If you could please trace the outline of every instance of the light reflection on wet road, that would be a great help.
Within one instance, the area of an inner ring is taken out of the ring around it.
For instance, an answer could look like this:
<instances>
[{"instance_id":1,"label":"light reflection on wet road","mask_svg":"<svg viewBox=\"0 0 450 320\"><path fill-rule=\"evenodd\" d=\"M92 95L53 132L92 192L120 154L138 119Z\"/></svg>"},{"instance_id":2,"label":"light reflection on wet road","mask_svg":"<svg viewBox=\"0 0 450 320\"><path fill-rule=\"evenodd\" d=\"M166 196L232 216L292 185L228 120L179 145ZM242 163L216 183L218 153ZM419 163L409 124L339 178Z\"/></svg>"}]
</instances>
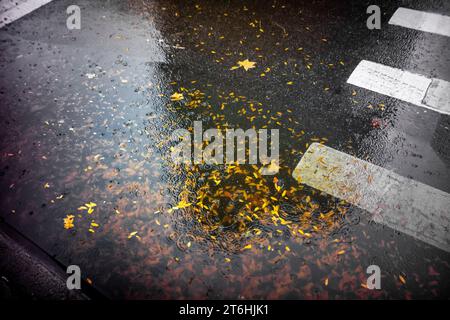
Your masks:
<instances>
[{"instance_id":1,"label":"light reflection on wet road","mask_svg":"<svg viewBox=\"0 0 450 320\"><path fill-rule=\"evenodd\" d=\"M99 289L114 298L394 298L449 297L449 254L373 222L365 212L295 182L290 173L311 143L320 142L446 192L450 192L449 117L345 84L346 80L360 60L369 58L385 64L450 81L449 39L384 25L380 32L365 28L366 4L355 1L351 7L337 1L315 1L304 5L293 2L246 2L107 1L54 1L0 31L1 108L0 173L0 216L65 264L77 264ZM250 165L230 171L222 167L176 167L170 161L170 134L177 128L190 128L195 120L202 120L204 128L279 128L281 169L276 178L259 176ZM366 268L375 263L383 272L382 291L365 290ZM67 31L65 9L75 3L82 9L82 30ZM407 1L401 5L450 15L450 6L443 7L441 1ZM231 69L246 58L257 63L252 70ZM399 6L391 2L381 5L387 18ZM63 218L74 215L74 229L63 228ZM181 91L186 99L174 103L169 96ZM80 206L91 201L97 205L90 214ZM171 209L183 201L190 204L187 208ZM197 204L203 198L206 209Z\"/></svg>"}]
</instances>

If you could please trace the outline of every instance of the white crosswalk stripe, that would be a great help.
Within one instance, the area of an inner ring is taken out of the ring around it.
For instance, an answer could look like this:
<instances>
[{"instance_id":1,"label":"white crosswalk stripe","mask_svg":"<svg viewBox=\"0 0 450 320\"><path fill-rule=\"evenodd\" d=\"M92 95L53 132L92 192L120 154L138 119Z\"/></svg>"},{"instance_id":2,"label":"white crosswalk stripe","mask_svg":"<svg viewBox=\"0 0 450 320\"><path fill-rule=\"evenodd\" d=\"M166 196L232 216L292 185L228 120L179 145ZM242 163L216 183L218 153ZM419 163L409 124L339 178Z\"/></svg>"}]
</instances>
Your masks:
<instances>
[{"instance_id":1,"label":"white crosswalk stripe","mask_svg":"<svg viewBox=\"0 0 450 320\"><path fill-rule=\"evenodd\" d=\"M385 169L323 145L315 143L309 147L294 171L293 176L302 183L344 200L371 213L376 221L450 253L450 194L413 180L403 177ZM450 116L450 82L438 79L433 79L422 75L369 61L363 59L348 78L347 83ZM450 17L442 15L398 7L388 24L446 36L450 36Z\"/></svg>"},{"instance_id":2,"label":"white crosswalk stripe","mask_svg":"<svg viewBox=\"0 0 450 320\"><path fill-rule=\"evenodd\" d=\"M0 28L1 28L17 20L48 3L53 0L18 0L13 3L18 5L10 6L9 2L3 3L3 0L0 7L6 10L0 13Z\"/></svg>"},{"instance_id":3,"label":"white crosswalk stripe","mask_svg":"<svg viewBox=\"0 0 450 320\"><path fill-rule=\"evenodd\" d=\"M397 10L391 18L389 24L395 25L426 32L433 33L441 35L450 37L450 17L438 14L425 12L401 7L397 9Z\"/></svg>"},{"instance_id":4,"label":"white crosswalk stripe","mask_svg":"<svg viewBox=\"0 0 450 320\"><path fill-rule=\"evenodd\" d=\"M300 182L357 206L371 213L374 221L409 235L438 248L450 252L450 194L421 183L396 174L383 168L318 143L314 143L310 146L293 172L294 178Z\"/></svg>"},{"instance_id":5,"label":"white crosswalk stripe","mask_svg":"<svg viewBox=\"0 0 450 320\"><path fill-rule=\"evenodd\" d=\"M450 114L450 83L446 81L438 79L431 79L422 75L416 74L369 61L363 59L355 69L347 81L347 83L379 93L426 108L445 114Z\"/></svg>"}]
</instances>

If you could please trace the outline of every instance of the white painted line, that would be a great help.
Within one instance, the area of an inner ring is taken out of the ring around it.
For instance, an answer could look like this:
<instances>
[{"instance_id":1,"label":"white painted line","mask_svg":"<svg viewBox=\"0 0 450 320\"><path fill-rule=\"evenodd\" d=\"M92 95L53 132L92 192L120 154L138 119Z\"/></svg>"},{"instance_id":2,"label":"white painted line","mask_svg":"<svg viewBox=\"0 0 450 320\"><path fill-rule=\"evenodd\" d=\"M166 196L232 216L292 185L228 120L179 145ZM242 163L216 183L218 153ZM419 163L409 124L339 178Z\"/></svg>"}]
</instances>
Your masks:
<instances>
[{"instance_id":1,"label":"white painted line","mask_svg":"<svg viewBox=\"0 0 450 320\"><path fill-rule=\"evenodd\" d=\"M450 37L450 17L448 16L420 11L401 7L396 10L396 11L389 21L389 24L396 25L404 27L421 31L428 32Z\"/></svg>"},{"instance_id":2,"label":"white painted line","mask_svg":"<svg viewBox=\"0 0 450 320\"><path fill-rule=\"evenodd\" d=\"M0 14L0 28L1 28L28 14L53 0L29 0L27 1L17 1L17 5L10 8L6 11Z\"/></svg>"},{"instance_id":3,"label":"white painted line","mask_svg":"<svg viewBox=\"0 0 450 320\"><path fill-rule=\"evenodd\" d=\"M445 92L445 88L450 88L450 83L439 79L431 79L421 75L412 73L380 64L365 60L363 60L358 65L348 79L347 83L373 91L385 95L445 114L450 114L450 100L448 96ZM438 88L444 88L444 90L432 90L432 98L429 96L431 93L427 93L432 83L439 83Z\"/></svg>"},{"instance_id":4,"label":"white painted line","mask_svg":"<svg viewBox=\"0 0 450 320\"><path fill-rule=\"evenodd\" d=\"M431 107L435 109L447 110L447 114L450 109L450 82L445 81L437 79L433 79L428 89L423 102L426 105Z\"/></svg>"},{"instance_id":5,"label":"white painted line","mask_svg":"<svg viewBox=\"0 0 450 320\"><path fill-rule=\"evenodd\" d=\"M362 60L353 72L347 81L349 83L373 91L421 106L424 97L428 88L431 83L431 79L418 75L380 64L369 61Z\"/></svg>"},{"instance_id":6,"label":"white painted line","mask_svg":"<svg viewBox=\"0 0 450 320\"><path fill-rule=\"evenodd\" d=\"M406 234L450 253L450 194L413 180L404 177L380 167L318 143L314 143L310 146L293 172L294 178L300 182L338 198L342 199L371 213L374 221Z\"/></svg>"}]
</instances>

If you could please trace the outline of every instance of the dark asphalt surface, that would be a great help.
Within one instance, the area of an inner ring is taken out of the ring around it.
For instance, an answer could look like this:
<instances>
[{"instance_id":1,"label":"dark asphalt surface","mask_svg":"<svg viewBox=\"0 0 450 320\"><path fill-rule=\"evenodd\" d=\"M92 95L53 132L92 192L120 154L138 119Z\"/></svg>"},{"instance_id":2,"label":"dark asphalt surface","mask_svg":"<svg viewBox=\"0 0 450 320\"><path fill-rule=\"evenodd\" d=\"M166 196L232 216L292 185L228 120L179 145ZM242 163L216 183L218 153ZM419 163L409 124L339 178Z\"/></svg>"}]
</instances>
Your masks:
<instances>
[{"instance_id":1,"label":"dark asphalt surface","mask_svg":"<svg viewBox=\"0 0 450 320\"><path fill-rule=\"evenodd\" d=\"M66 288L66 275L63 269L31 242L27 239L20 235L2 222L0 225L0 254L2 258L0 261L0 300L86 300L87 296L79 291L71 291Z\"/></svg>"},{"instance_id":2,"label":"dark asphalt surface","mask_svg":"<svg viewBox=\"0 0 450 320\"><path fill-rule=\"evenodd\" d=\"M216 248L204 230L198 230L195 220L153 213L175 206L179 187L187 176L167 170L163 158L168 149L162 146L171 130L189 127L195 119L205 124L247 128L251 126L280 129L281 172L279 178L287 188L298 185L289 175L311 142L324 141L329 146L444 191L450 194L450 117L346 84L346 80L359 62L365 59L428 76L450 81L450 38L387 25L388 20L399 6L450 15L450 1L379 1L383 16L382 30L366 29L366 8L372 1L226 1L219 3L204 1L76 1L56 0L0 30L0 135L0 215L64 264L79 264L86 276L113 298L392 298L450 298L450 255L405 235L371 222L366 212L349 206L346 215L334 218L332 233L306 241L298 241L287 232L278 237L276 227L267 227L275 236L266 239L276 250L250 253ZM201 91L209 108L172 111L168 97L182 88ZM81 215L77 208L90 200L98 205L88 223L73 230L64 230L62 220L68 214ZM366 280L365 267L378 264L382 271L382 291L369 291L360 286ZM65 9L72 4L80 5L82 15L82 30L67 31ZM337 201L306 188L302 191L320 205L323 212L337 208ZM228 230L227 236L237 240L237 246L244 247L253 236ZM246 58L256 62L256 68L246 71L229 69ZM252 104L265 111L246 115L237 111ZM101 225L95 233L87 232L92 219ZM372 119L380 119L382 127L372 127ZM336 257L335 252L344 249L348 254ZM127 237L136 230L141 239Z\"/></svg>"}]
</instances>

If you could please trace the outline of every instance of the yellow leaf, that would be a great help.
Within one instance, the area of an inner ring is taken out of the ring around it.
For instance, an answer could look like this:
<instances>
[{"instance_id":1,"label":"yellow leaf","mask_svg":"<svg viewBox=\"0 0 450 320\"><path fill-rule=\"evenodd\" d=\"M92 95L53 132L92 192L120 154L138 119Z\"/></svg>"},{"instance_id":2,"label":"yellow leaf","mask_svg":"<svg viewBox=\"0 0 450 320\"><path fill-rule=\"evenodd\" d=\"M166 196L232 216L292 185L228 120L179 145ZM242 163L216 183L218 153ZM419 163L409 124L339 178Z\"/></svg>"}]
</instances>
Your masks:
<instances>
[{"instance_id":1,"label":"yellow leaf","mask_svg":"<svg viewBox=\"0 0 450 320\"><path fill-rule=\"evenodd\" d=\"M175 210L177 210L185 208L191 206L192 204L187 202L183 200L182 200L177 204L178 205L168 210L169 212L170 213Z\"/></svg>"},{"instance_id":2,"label":"yellow leaf","mask_svg":"<svg viewBox=\"0 0 450 320\"><path fill-rule=\"evenodd\" d=\"M64 228L66 229L70 229L74 227L74 215L67 215L65 219L64 217Z\"/></svg>"},{"instance_id":3,"label":"yellow leaf","mask_svg":"<svg viewBox=\"0 0 450 320\"><path fill-rule=\"evenodd\" d=\"M136 236L138 232L136 231L134 231L130 233L128 237L128 239L130 239L134 236Z\"/></svg>"},{"instance_id":4,"label":"yellow leaf","mask_svg":"<svg viewBox=\"0 0 450 320\"><path fill-rule=\"evenodd\" d=\"M247 245L242 249L251 249L252 247L252 245L250 244L248 245Z\"/></svg>"},{"instance_id":5,"label":"yellow leaf","mask_svg":"<svg viewBox=\"0 0 450 320\"><path fill-rule=\"evenodd\" d=\"M255 67L256 62L252 62L247 59L246 59L242 61L239 61L237 62L239 66L245 69L245 71L247 71L252 68L256 68Z\"/></svg>"},{"instance_id":6,"label":"yellow leaf","mask_svg":"<svg viewBox=\"0 0 450 320\"><path fill-rule=\"evenodd\" d=\"M173 94L172 94L170 98L172 102L173 101L179 101L184 99L184 97L182 93L175 93Z\"/></svg>"}]
</instances>

